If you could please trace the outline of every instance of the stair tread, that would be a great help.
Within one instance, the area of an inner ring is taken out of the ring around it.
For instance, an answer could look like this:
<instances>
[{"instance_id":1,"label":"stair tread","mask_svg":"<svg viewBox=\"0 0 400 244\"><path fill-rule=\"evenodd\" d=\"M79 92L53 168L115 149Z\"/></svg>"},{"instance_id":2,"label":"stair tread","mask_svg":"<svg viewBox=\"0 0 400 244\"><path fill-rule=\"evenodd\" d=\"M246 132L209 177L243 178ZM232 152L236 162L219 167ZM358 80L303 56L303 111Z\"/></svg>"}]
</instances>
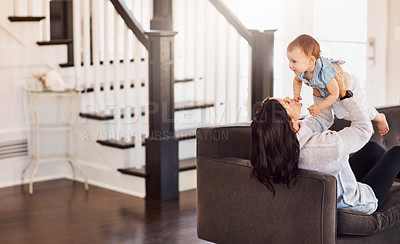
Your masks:
<instances>
[{"instance_id":1,"label":"stair tread","mask_svg":"<svg viewBox=\"0 0 400 244\"><path fill-rule=\"evenodd\" d=\"M212 107L214 106L214 103L208 102L190 101L184 101L182 102L176 102L175 105L175 111L179 111L196 109Z\"/></svg>"},{"instance_id":2,"label":"stair tread","mask_svg":"<svg viewBox=\"0 0 400 244\"><path fill-rule=\"evenodd\" d=\"M196 158L189 158L187 159L179 160L179 170L180 172L190 170L196 169ZM148 172L147 174L144 167L139 169L133 168L122 168L118 169L118 171L124 174L132 175L141 177L145 177L144 178L148 176Z\"/></svg>"},{"instance_id":3,"label":"stair tread","mask_svg":"<svg viewBox=\"0 0 400 244\"><path fill-rule=\"evenodd\" d=\"M89 87L85 90L82 90L81 93L89 93L94 92L94 88L93 87ZM120 85L120 89L124 89L124 82L121 82ZM100 84L100 91L104 91L104 87L103 84ZM114 86L111 81L110 84L110 90L113 90L114 88ZM132 82L130 82L130 88L134 88L134 83ZM146 85L143 83L141 83L141 87L143 87Z\"/></svg>"},{"instance_id":4,"label":"stair tread","mask_svg":"<svg viewBox=\"0 0 400 244\"><path fill-rule=\"evenodd\" d=\"M97 113L79 113L79 116L83 118L98 120L111 120L115 117L111 114L109 114L105 115L107 114Z\"/></svg>"},{"instance_id":5,"label":"stair tread","mask_svg":"<svg viewBox=\"0 0 400 244\"><path fill-rule=\"evenodd\" d=\"M196 128L189 128L191 129L176 130L175 133L175 137L179 140L184 140L195 139L196 137Z\"/></svg>"},{"instance_id":6,"label":"stair tread","mask_svg":"<svg viewBox=\"0 0 400 244\"><path fill-rule=\"evenodd\" d=\"M56 40L42 41L38 41L37 44L40 45L56 45L67 44L72 43L72 39L54 39Z\"/></svg>"},{"instance_id":7,"label":"stair tread","mask_svg":"<svg viewBox=\"0 0 400 244\"><path fill-rule=\"evenodd\" d=\"M97 142L101 144L101 145L113 147L121 149L126 149L135 147L135 146L134 142L126 142L122 140L116 140L110 139L112 140L97 140Z\"/></svg>"},{"instance_id":8,"label":"stair tread","mask_svg":"<svg viewBox=\"0 0 400 244\"><path fill-rule=\"evenodd\" d=\"M62 63L58 65L63 68L68 67L72 67L74 66L74 62L65 62L67 63ZM105 64L104 63L104 61L100 60L99 63L101 65ZM121 59L120 58L119 63L124 63L124 61L125 60ZM110 60L110 64L113 64L114 62L114 60ZM134 59L131 59L128 61L133 62L134 62ZM141 61L145 61L145 59L143 58L141 58ZM81 62L81 66L85 65L83 64L85 63ZM90 62L90 65L93 65L93 62Z\"/></svg>"},{"instance_id":9,"label":"stair tread","mask_svg":"<svg viewBox=\"0 0 400 244\"><path fill-rule=\"evenodd\" d=\"M145 172L145 168L138 169L134 168L121 168L119 169L118 170L118 171L124 174L133 175L133 176L137 176L145 178L149 175Z\"/></svg>"},{"instance_id":10,"label":"stair tread","mask_svg":"<svg viewBox=\"0 0 400 244\"><path fill-rule=\"evenodd\" d=\"M183 79L177 79L176 78L175 83L181 83L190 82L194 81L194 78L187 78Z\"/></svg>"},{"instance_id":11,"label":"stair tread","mask_svg":"<svg viewBox=\"0 0 400 244\"><path fill-rule=\"evenodd\" d=\"M122 149L126 149L135 147L135 144L132 139L132 142L125 142L123 139L119 140L110 139L106 140L97 140L98 143L104 146L107 146ZM142 146L145 146L145 142L142 142Z\"/></svg>"},{"instance_id":12,"label":"stair tread","mask_svg":"<svg viewBox=\"0 0 400 244\"><path fill-rule=\"evenodd\" d=\"M32 22L39 21L46 18L44 17L46 16L9 16L8 19L12 22L16 22L27 21Z\"/></svg>"},{"instance_id":13,"label":"stair tread","mask_svg":"<svg viewBox=\"0 0 400 244\"><path fill-rule=\"evenodd\" d=\"M80 117L90 119L103 121L104 120L110 120L114 119L113 111L111 114L96 113L92 112L82 113L82 112L78 114ZM122 110L120 114L120 118L122 119L124 118L124 114ZM131 112L131 118L133 118L135 116L133 112ZM142 111L141 116L143 116L146 114L143 112Z\"/></svg>"},{"instance_id":14,"label":"stair tread","mask_svg":"<svg viewBox=\"0 0 400 244\"><path fill-rule=\"evenodd\" d=\"M189 170L196 169L196 158L187 158L189 159L184 159L179 161L179 171L185 171Z\"/></svg>"}]
</instances>

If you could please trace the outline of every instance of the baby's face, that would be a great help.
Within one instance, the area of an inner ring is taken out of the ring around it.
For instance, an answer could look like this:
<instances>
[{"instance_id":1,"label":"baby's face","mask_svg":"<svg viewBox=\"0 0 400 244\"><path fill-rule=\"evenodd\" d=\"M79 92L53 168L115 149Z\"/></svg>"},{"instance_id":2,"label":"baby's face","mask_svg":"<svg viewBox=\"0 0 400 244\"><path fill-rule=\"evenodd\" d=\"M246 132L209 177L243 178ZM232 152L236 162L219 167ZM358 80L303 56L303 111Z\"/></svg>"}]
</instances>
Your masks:
<instances>
[{"instance_id":1,"label":"baby's face","mask_svg":"<svg viewBox=\"0 0 400 244\"><path fill-rule=\"evenodd\" d=\"M312 58L311 57L306 55L300 48L293 48L292 50L288 51L287 52L287 57L289 61L289 68L297 75L303 73L307 71L312 71L309 69L313 66L311 66L312 62Z\"/></svg>"}]
</instances>

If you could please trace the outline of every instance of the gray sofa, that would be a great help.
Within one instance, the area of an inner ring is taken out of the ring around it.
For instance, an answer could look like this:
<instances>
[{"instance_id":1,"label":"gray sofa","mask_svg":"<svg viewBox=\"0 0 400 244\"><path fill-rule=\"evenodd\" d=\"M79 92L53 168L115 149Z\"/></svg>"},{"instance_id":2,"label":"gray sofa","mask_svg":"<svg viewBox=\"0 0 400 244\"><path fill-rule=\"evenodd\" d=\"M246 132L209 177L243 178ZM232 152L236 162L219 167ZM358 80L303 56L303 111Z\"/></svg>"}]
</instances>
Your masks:
<instances>
[{"instance_id":1,"label":"gray sofa","mask_svg":"<svg viewBox=\"0 0 400 244\"><path fill-rule=\"evenodd\" d=\"M288 189L286 185L280 184L275 185L276 194L274 199L266 187L250 176L252 166L248 158L251 135L249 124L201 128L197 129L197 168L198 238L218 243L364 243L400 243L400 184L395 182L387 199L381 209L370 215L347 209L336 209L336 179L330 175L311 171L301 170L296 184ZM400 143L400 128L396 125L400 119L400 106L392 106L378 109L386 114L391 129L389 133L382 137L377 133L371 138L386 148ZM338 130L349 122L337 120L330 129Z\"/></svg>"}]
</instances>

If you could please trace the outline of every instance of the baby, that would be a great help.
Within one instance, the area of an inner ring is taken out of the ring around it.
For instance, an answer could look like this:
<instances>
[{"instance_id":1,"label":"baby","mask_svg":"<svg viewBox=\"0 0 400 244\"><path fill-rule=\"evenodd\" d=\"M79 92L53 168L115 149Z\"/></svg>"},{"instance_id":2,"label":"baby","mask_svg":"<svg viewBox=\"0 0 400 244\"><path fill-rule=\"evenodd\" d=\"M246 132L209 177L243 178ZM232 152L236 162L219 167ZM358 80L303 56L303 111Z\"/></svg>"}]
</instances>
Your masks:
<instances>
[{"instance_id":1,"label":"baby","mask_svg":"<svg viewBox=\"0 0 400 244\"><path fill-rule=\"evenodd\" d=\"M343 84L354 93L354 97L365 109L370 119L375 122L381 136L385 134L390 130L384 113L378 113L374 107L366 106L364 95L357 78L347 73L342 76L337 74L343 72L340 65L344 64L344 61L325 58L321 56L320 45L313 37L304 34L299 36L288 45L287 50L287 56L289 60L289 67L296 75L293 82L293 87L294 99L297 101L303 100L300 95L303 81L306 85L313 87L313 96L325 98L321 103L312 105L308 109L311 115L315 116L325 109L331 106L335 113L336 117L347 119L347 112L339 103L335 103L339 97L339 84Z\"/></svg>"}]
</instances>

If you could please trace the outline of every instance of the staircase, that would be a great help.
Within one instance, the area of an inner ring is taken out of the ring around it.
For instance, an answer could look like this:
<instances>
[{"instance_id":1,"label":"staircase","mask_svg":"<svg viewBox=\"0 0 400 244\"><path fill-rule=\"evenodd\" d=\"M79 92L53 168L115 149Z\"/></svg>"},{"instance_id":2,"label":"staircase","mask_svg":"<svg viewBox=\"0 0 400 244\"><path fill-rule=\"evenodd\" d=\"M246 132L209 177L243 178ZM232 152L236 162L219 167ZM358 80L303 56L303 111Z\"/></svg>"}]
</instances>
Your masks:
<instances>
[{"instance_id":1,"label":"staircase","mask_svg":"<svg viewBox=\"0 0 400 244\"><path fill-rule=\"evenodd\" d=\"M103 185L114 181L140 182L140 187L134 191L140 192L145 184L140 179L146 180L146 187L153 175L148 170L145 154L148 141L154 131L154 126L151 117L158 113L149 100L152 91L150 64L150 41L151 33L143 31L150 28L149 23L162 26L166 20L159 22L154 20L165 18L155 11L151 21L148 1L108 0L90 1L64 0L66 9L74 12L74 16L81 16L82 23L76 17L73 21L73 30L68 28L68 33L56 36L51 35L48 19L51 13L46 16L10 16L9 21L48 21L42 25L47 27L49 31L43 31L43 40L35 42L40 46L62 45L67 47L67 61L59 61L57 69L62 76L74 77L75 86L81 93L81 109L77 135L81 140L76 142L77 153L86 171L101 172L104 176L98 173L89 174L89 181ZM259 95L250 95L251 86L250 69L255 77L263 74L262 68L255 72L249 62L249 45L254 43L250 32L242 26L237 19L232 20L218 12L225 7L221 1L195 0L175 0L173 4L174 14L168 17L178 20L171 29L179 32L175 37L173 70L159 72L172 72L174 82L170 88L174 103L173 107L173 135L168 136L169 140L177 140L179 145L179 190L192 189L196 184L195 171L196 167L195 152L196 128L210 124L246 121L250 118L252 99L259 99ZM56 0L51 7L42 7L47 12L55 8ZM111 170L121 173L124 177L116 176ZM138 177L133 181L129 181L126 177ZM64 17L73 13L63 11ZM253 63L264 62L261 57ZM209 22L215 22L216 26L210 26ZM92 162L102 161L100 166ZM264 77L259 82L264 84ZM154 0L154 5L160 1Z\"/></svg>"}]
</instances>

